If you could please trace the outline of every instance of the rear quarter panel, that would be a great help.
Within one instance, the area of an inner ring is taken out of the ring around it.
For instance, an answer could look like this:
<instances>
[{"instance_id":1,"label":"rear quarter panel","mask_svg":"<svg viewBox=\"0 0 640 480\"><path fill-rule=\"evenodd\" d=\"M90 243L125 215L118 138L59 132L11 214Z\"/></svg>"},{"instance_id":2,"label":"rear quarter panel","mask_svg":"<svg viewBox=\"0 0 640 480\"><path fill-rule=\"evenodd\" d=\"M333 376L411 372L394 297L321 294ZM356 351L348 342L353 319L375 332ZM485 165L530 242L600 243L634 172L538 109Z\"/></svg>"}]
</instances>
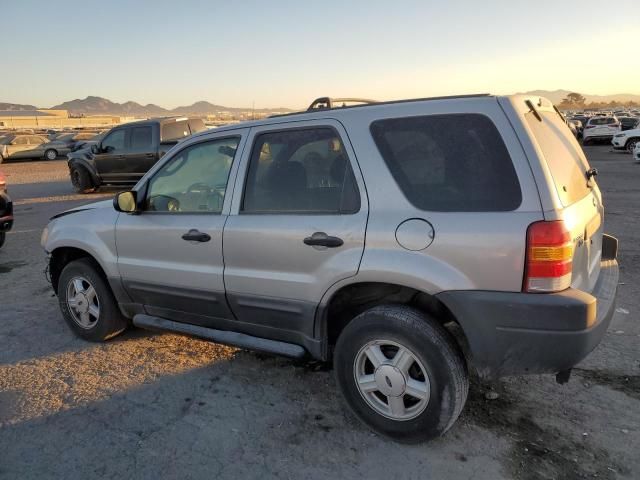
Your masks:
<instances>
[{"instance_id":1,"label":"rear quarter panel","mask_svg":"<svg viewBox=\"0 0 640 480\"><path fill-rule=\"evenodd\" d=\"M340 111L340 120L345 124L364 176L370 204L370 214L367 229L365 250L358 275L351 281L372 281L397 283L433 294L446 290L482 289L486 290L521 291L525 254L526 229L530 223L542 219L541 204L532 173L521 143L494 96L465 99L401 103L390 106L372 106L365 108ZM370 124L377 119L448 113L480 113L490 118L497 127L512 159L522 191L522 202L517 210L510 212L435 212L417 209L407 200L390 173L370 133ZM430 222L435 231L434 241L426 249L419 251L406 251L396 241L395 232L398 225L409 218L421 218ZM334 291L345 283L333 286Z\"/></svg>"}]
</instances>

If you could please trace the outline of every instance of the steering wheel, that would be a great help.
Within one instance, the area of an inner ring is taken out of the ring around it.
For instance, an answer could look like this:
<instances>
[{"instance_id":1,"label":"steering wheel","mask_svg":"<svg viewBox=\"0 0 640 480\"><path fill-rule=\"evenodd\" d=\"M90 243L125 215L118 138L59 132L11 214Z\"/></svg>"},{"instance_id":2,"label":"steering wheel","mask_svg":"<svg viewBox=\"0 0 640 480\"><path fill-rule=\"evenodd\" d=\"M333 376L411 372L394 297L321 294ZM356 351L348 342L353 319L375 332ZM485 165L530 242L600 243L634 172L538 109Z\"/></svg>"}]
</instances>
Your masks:
<instances>
[{"instance_id":1,"label":"steering wheel","mask_svg":"<svg viewBox=\"0 0 640 480\"><path fill-rule=\"evenodd\" d=\"M211 188L208 184L201 182L197 182L199 183L195 183L188 187L186 194L193 193L203 193L210 194L212 189Z\"/></svg>"}]
</instances>

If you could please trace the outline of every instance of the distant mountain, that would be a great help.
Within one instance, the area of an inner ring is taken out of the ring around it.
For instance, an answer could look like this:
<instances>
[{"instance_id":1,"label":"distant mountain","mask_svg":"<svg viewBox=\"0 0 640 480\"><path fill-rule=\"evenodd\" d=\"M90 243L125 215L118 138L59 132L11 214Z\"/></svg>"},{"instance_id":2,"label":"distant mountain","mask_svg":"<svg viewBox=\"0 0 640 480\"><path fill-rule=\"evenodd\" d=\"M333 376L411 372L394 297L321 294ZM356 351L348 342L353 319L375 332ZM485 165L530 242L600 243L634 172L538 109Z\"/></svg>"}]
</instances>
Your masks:
<instances>
[{"instance_id":1,"label":"distant mountain","mask_svg":"<svg viewBox=\"0 0 640 480\"><path fill-rule=\"evenodd\" d=\"M38 109L35 106L31 105L16 104L10 103L4 103L0 102L0 110L5 111L19 111L30 110L34 110Z\"/></svg>"},{"instance_id":2,"label":"distant mountain","mask_svg":"<svg viewBox=\"0 0 640 480\"><path fill-rule=\"evenodd\" d=\"M623 102L634 101L632 102L640 103L640 95L632 94L623 94L597 95L587 94L579 91L561 90L556 90L552 91L546 90L535 90L531 91L521 93L521 94L537 96L543 96L558 105L568 94L573 92L582 94L586 99L586 103L597 102L603 102L607 103L612 101Z\"/></svg>"},{"instance_id":3,"label":"distant mountain","mask_svg":"<svg viewBox=\"0 0 640 480\"><path fill-rule=\"evenodd\" d=\"M182 106L169 110L154 104L142 105L138 103L130 101L120 104L101 97L93 96L89 96L84 99L76 99L62 103L50 108L68 110L71 114L96 115L113 115L122 116L145 117L176 115L197 115L202 116L222 111L225 111L233 113L242 111L245 112L251 110L250 108L227 107L213 104L205 101L200 101L188 106ZM281 108L275 109L256 109L255 112L272 112L276 111L281 112L292 111L289 109Z\"/></svg>"}]
</instances>

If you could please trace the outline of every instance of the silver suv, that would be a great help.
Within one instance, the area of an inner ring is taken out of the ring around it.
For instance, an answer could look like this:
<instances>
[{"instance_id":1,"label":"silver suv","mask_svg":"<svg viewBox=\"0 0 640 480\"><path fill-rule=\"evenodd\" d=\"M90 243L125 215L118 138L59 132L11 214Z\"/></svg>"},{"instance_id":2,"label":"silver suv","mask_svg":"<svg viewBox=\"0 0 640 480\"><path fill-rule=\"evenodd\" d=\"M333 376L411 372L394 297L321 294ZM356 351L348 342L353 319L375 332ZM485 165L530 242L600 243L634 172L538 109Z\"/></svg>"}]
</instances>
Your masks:
<instances>
[{"instance_id":1,"label":"silver suv","mask_svg":"<svg viewBox=\"0 0 640 480\"><path fill-rule=\"evenodd\" d=\"M603 234L603 205L595 174L564 121L549 101L540 97L475 95L336 107L329 98L313 104L309 111L197 133L174 147L128 192L119 193L113 201L99 202L56 215L43 233L42 245L49 254L49 272L64 318L75 333L92 342L110 339L130 326L177 332L227 344L285 355L333 361L338 385L354 414L375 430L403 442L422 441L447 432L462 411L467 396L469 366L485 379L523 373L558 373L559 382L601 341L613 315L618 275L616 239Z\"/></svg>"}]
</instances>

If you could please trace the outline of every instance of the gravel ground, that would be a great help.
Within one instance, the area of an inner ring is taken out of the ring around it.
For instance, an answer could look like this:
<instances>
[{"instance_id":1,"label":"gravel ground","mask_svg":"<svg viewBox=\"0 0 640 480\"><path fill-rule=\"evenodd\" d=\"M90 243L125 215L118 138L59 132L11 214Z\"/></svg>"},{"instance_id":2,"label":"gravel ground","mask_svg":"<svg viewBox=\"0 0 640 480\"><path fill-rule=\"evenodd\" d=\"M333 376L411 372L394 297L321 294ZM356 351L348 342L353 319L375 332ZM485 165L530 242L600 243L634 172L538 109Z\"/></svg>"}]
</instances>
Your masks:
<instances>
[{"instance_id":1,"label":"gravel ground","mask_svg":"<svg viewBox=\"0 0 640 480\"><path fill-rule=\"evenodd\" d=\"M603 343L576 369L568 385L557 385L552 376L531 376L502 380L498 400L485 400L486 387L474 381L467 406L459 421L445 437L417 446L398 445L372 433L345 411L331 373L324 365L271 357L175 335L132 331L106 344L90 344L74 337L64 323L43 273L45 256L39 245L40 232L49 217L58 211L111 195L111 191L87 196L73 196L65 161L3 164L16 205L16 225L0 255L0 479L87 478L380 478L525 479L640 478L640 361L638 313L640 309L640 227L637 220L640 207L640 165L632 163L630 155L610 152L607 146L585 148L593 165L600 170L599 181L605 197L607 231L620 239L621 280L617 313Z\"/></svg>"}]
</instances>

